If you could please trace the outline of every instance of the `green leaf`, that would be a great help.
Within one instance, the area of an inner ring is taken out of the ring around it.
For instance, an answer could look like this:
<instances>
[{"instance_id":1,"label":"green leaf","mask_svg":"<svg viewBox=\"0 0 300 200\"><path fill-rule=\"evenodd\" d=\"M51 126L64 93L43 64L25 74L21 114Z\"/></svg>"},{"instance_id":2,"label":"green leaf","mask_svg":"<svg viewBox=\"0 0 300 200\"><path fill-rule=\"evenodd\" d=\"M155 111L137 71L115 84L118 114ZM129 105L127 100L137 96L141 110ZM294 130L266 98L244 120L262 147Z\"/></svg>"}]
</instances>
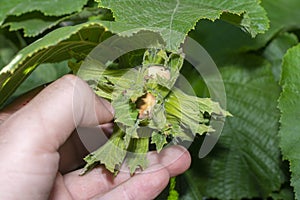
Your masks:
<instances>
[{"instance_id":1,"label":"green leaf","mask_svg":"<svg viewBox=\"0 0 300 200\"><path fill-rule=\"evenodd\" d=\"M197 184L201 184L200 182L196 183L194 177L192 177L193 175L189 172L191 171L186 171L184 174L177 177L177 185L181 186L180 187L179 193L180 195L180 199L189 200L197 200L202 199L204 198L199 189L197 185Z\"/></svg>"},{"instance_id":2,"label":"green leaf","mask_svg":"<svg viewBox=\"0 0 300 200\"><path fill-rule=\"evenodd\" d=\"M94 165L100 162L100 163L105 165L106 169L110 170L109 171L117 173L120 168L127 153L127 151L126 150L129 144L123 139L124 135L124 132L120 129L116 127L115 128L115 133L111 137L104 145L94 152L85 157L84 159L87 163L84 168L82 174L83 174L92 169Z\"/></svg>"},{"instance_id":3,"label":"green leaf","mask_svg":"<svg viewBox=\"0 0 300 200\"><path fill-rule=\"evenodd\" d=\"M179 195L175 188L176 184L176 177L172 177L170 180L169 195L167 200L178 200Z\"/></svg>"},{"instance_id":4,"label":"green leaf","mask_svg":"<svg viewBox=\"0 0 300 200\"><path fill-rule=\"evenodd\" d=\"M273 36L281 31L293 30L298 29L300 28L299 20L298 19L300 18L300 14L296 8L300 8L300 1L296 0L275 0L277 1L269 0L263 0L261 5L264 7L267 12L268 16L270 20L270 28L265 34L259 35L258 36L257 41L264 41L261 46L258 46L258 48L265 45Z\"/></svg>"},{"instance_id":5,"label":"green leaf","mask_svg":"<svg viewBox=\"0 0 300 200\"><path fill-rule=\"evenodd\" d=\"M293 200L295 199L294 194L292 190L289 189L291 188L285 188L281 189L279 192L275 192L270 195L273 200Z\"/></svg>"},{"instance_id":6,"label":"green leaf","mask_svg":"<svg viewBox=\"0 0 300 200\"><path fill-rule=\"evenodd\" d=\"M141 168L142 170L146 168L147 167L149 162L148 163L147 155L149 142L149 138L134 138L132 139L131 140L128 148L128 152L126 156L126 164L128 165L130 172L130 174L132 174L137 170L135 169Z\"/></svg>"},{"instance_id":7,"label":"green leaf","mask_svg":"<svg viewBox=\"0 0 300 200\"><path fill-rule=\"evenodd\" d=\"M249 46L255 44L255 39L251 38L248 34L244 32L236 26L221 20L217 20L213 23L207 20L203 20L197 23L195 30L190 32L189 36L201 44L210 55L218 67L219 66L225 66L229 63L235 63L237 59L241 56L239 54L249 50Z\"/></svg>"},{"instance_id":8,"label":"green leaf","mask_svg":"<svg viewBox=\"0 0 300 200\"><path fill-rule=\"evenodd\" d=\"M265 57L271 62L272 66L272 70L275 77L276 81L279 81L281 73L281 66L283 57L288 49L297 44L298 43L298 39L296 35L292 33L289 33L285 32L283 33L278 35L265 49L263 53L264 58Z\"/></svg>"},{"instance_id":9,"label":"green leaf","mask_svg":"<svg viewBox=\"0 0 300 200\"><path fill-rule=\"evenodd\" d=\"M157 133L153 133L151 139L151 144L155 144L156 148L156 151L159 153L162 149L165 144L167 144L166 135L161 134L156 132Z\"/></svg>"},{"instance_id":10,"label":"green leaf","mask_svg":"<svg viewBox=\"0 0 300 200\"><path fill-rule=\"evenodd\" d=\"M42 64L31 74L30 75L18 88L12 96L12 97L16 97L37 87L43 84L45 84L55 80L70 72L66 62L62 62L60 63L48 63Z\"/></svg>"},{"instance_id":11,"label":"green leaf","mask_svg":"<svg viewBox=\"0 0 300 200\"><path fill-rule=\"evenodd\" d=\"M299 133L300 129L298 125L299 121L298 118L300 110L300 95L299 97L300 89L299 90L300 82L299 76L300 72L300 45L297 45L296 47L289 49L284 57L282 67L282 74L280 83L282 87L282 92L280 97L278 106L281 111L281 116L280 121L281 125L279 134L280 136L280 145L284 159L288 160L290 164L291 178L291 184L294 188L295 195L296 199L300 199L300 147L298 144L300 137Z\"/></svg>"},{"instance_id":12,"label":"green leaf","mask_svg":"<svg viewBox=\"0 0 300 200\"><path fill-rule=\"evenodd\" d=\"M74 52L79 52L86 55L100 42L106 37L103 37L106 33L102 27L100 22L87 22L79 25L59 28L48 34L41 39L24 48L14 57L9 64L0 71L0 105L2 105L5 101L39 64L50 62L59 62L71 58Z\"/></svg>"},{"instance_id":13,"label":"green leaf","mask_svg":"<svg viewBox=\"0 0 300 200\"><path fill-rule=\"evenodd\" d=\"M90 57L85 61L86 67L79 71L86 82L92 82L94 90L100 91L109 85L108 91L112 95L106 94L105 97L111 97L111 103L115 110L115 124L125 133L124 138L125 143L130 142L127 155L127 164L132 174L140 166L143 170L147 165L147 160L145 154L148 151L149 139L153 135L152 143L155 143L159 152L167 142L167 137L174 138L173 142L178 143L186 140L191 141L193 138L190 133L194 134L201 134L214 130L209 126L205 124L209 122L210 117L216 117L223 118L231 114L222 109L217 102L213 102L210 98L202 99L198 97L185 94L177 88L171 88L175 81L171 76L178 77L180 67L178 63L182 63L182 58L174 55L167 56L167 52L162 50L154 52L163 56L151 56L146 53L143 61L143 65L137 68L123 69L118 70L105 65ZM93 167L95 163L104 159L100 153L97 159L90 159L88 166ZM165 67L157 66L152 66L151 60L155 60L154 65L158 64L157 59L167 63ZM158 77L162 78L158 82L155 81ZM163 73L167 71L172 73L166 73L164 78ZM170 85L170 89L166 88Z\"/></svg>"},{"instance_id":14,"label":"green leaf","mask_svg":"<svg viewBox=\"0 0 300 200\"><path fill-rule=\"evenodd\" d=\"M193 135L200 134L200 135L206 132L212 131L214 130L210 127L203 124L208 122L208 120L204 118L205 111L210 115L216 114L222 116L232 116L229 112L224 111L217 102L213 102L210 98L201 98L194 96L188 95L176 88L173 88L172 92L170 93L166 99L165 106L167 114L167 118L173 117L173 116L177 118L184 128L190 129Z\"/></svg>"},{"instance_id":15,"label":"green leaf","mask_svg":"<svg viewBox=\"0 0 300 200\"><path fill-rule=\"evenodd\" d=\"M33 37L38 35L42 33L46 30L51 28L57 25L63 26L82 23L88 21L91 17L100 20L112 20L112 14L107 9L93 8L87 7L89 8L85 8L79 12L74 13L69 15L55 16L51 16L45 15L39 11L35 11L23 14L19 16L8 16L5 22L1 27L9 27L10 32L11 31L19 30L23 29L25 37Z\"/></svg>"},{"instance_id":16,"label":"green leaf","mask_svg":"<svg viewBox=\"0 0 300 200\"><path fill-rule=\"evenodd\" d=\"M130 103L130 98L126 95L121 95L116 98L112 100L112 105L114 108L116 112L115 113L115 121L116 123L120 123L126 126L135 126L137 117L138 117L138 112L135 107L135 104L131 102Z\"/></svg>"},{"instance_id":17,"label":"green leaf","mask_svg":"<svg viewBox=\"0 0 300 200\"><path fill-rule=\"evenodd\" d=\"M238 65L233 67L224 67L221 71L226 90L228 108L234 117L226 119L225 125L221 136L215 148L207 158L201 160L195 161L189 173L192 180L189 184L195 184L204 196L221 199L240 199L245 198L250 199L256 197L267 198L274 191L279 191L285 179L284 172L281 166L281 162L278 137L278 127L279 113L276 101L279 95L280 89L273 77L272 71L269 66L265 66L246 68Z\"/></svg>"},{"instance_id":18,"label":"green leaf","mask_svg":"<svg viewBox=\"0 0 300 200\"><path fill-rule=\"evenodd\" d=\"M1 40L0 47L0 70L8 63L9 63L18 50L18 49L14 43L8 38L5 36L4 31L1 31L0 34L0 42Z\"/></svg>"},{"instance_id":19,"label":"green leaf","mask_svg":"<svg viewBox=\"0 0 300 200\"><path fill-rule=\"evenodd\" d=\"M261 6L265 9L270 20L270 28L264 34L260 34L253 38L240 29L235 25L222 20L223 18L212 23L208 20L202 20L197 23L195 30L191 31L189 35L203 46L211 56L217 65L218 66L225 66L236 62L241 56L240 54L248 51L260 49L264 47L273 39L277 37L276 35L281 33L281 32L299 29L300 25L299 23L300 13L296 8L300 8L300 1L296 0L262 0Z\"/></svg>"},{"instance_id":20,"label":"green leaf","mask_svg":"<svg viewBox=\"0 0 300 200\"><path fill-rule=\"evenodd\" d=\"M266 16L266 13L260 5L258 0L225 0L206 1L204 0L188 0L184 1L176 0L159 1L155 0L144 1L134 0L117 1L105 0L98 0L99 6L111 9L115 18L115 22L107 22L106 24L107 28L115 33L119 33L130 30L131 33L140 30L150 30L160 32L163 38L166 42L166 46L168 50L176 51L179 46L183 41L187 33L195 26L197 21L201 19L208 19L213 21L219 18L223 12L239 15L243 17L239 24L254 37L256 34L265 32L268 28L268 20Z\"/></svg>"},{"instance_id":21,"label":"green leaf","mask_svg":"<svg viewBox=\"0 0 300 200\"><path fill-rule=\"evenodd\" d=\"M33 11L40 11L46 15L47 16L58 16L75 12L79 12L87 2L87 0L78 0L74 1L70 0L58 0L54 1L34 0L22 0L24 1L16 0L11 0L9 1L1 2L0 23L1 26L5 19L8 15L14 15L18 16L25 13Z\"/></svg>"},{"instance_id":22,"label":"green leaf","mask_svg":"<svg viewBox=\"0 0 300 200\"><path fill-rule=\"evenodd\" d=\"M184 129L181 123L183 122L179 119L173 116L168 116L167 119L167 123L170 127L170 130L166 129L164 132L165 135L169 135L174 137L174 143L179 143L183 141L193 141L193 140L195 136L190 130Z\"/></svg>"},{"instance_id":23,"label":"green leaf","mask_svg":"<svg viewBox=\"0 0 300 200\"><path fill-rule=\"evenodd\" d=\"M27 37L33 37L39 34L63 21L68 18L69 18L69 16L65 17L47 16L46 16L39 12L29 12L31 13L26 13L20 16L13 16L9 17L3 25L3 27L5 27L9 26L9 31L14 31L22 29L24 30L24 36Z\"/></svg>"},{"instance_id":24,"label":"green leaf","mask_svg":"<svg viewBox=\"0 0 300 200\"><path fill-rule=\"evenodd\" d=\"M223 133L220 139L220 144L224 150L222 158L213 160L211 166L212 179L208 182L207 191L210 196L222 199L235 199L259 197L266 197L273 191L279 190L284 180L283 172L281 168L280 151L278 147L279 142L277 137L279 113L277 109L276 99L278 98L280 90L273 78L272 72L269 67L262 67L255 69L225 68L222 74L228 99L228 108L234 117L227 120L224 127Z\"/></svg>"},{"instance_id":25,"label":"green leaf","mask_svg":"<svg viewBox=\"0 0 300 200\"><path fill-rule=\"evenodd\" d=\"M148 125L149 127L154 129L161 130L165 128L166 120L165 109L163 105L160 105L156 104L153 109L152 118L152 119Z\"/></svg>"}]
</instances>

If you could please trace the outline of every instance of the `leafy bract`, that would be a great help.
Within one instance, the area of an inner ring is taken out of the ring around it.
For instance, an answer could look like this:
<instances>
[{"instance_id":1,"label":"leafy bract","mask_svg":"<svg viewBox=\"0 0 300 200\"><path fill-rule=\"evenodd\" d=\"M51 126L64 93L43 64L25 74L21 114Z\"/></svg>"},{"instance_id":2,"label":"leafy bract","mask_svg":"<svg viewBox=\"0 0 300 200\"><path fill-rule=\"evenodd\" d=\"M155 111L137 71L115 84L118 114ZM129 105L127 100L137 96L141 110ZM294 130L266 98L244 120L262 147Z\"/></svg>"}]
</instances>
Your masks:
<instances>
[{"instance_id":1,"label":"leafy bract","mask_svg":"<svg viewBox=\"0 0 300 200\"><path fill-rule=\"evenodd\" d=\"M148 146L150 142L156 146L158 153L170 138L173 143L177 144L183 141L192 141L197 134L201 135L205 133L215 131L209 125L209 121L210 117L218 117L222 118L231 115L225 111L215 102L208 98L204 99L186 94L178 88L174 87L175 81L179 74L183 58L180 55L168 54L162 50L156 50L150 49L145 52L142 66L137 68L132 68L120 70L111 68L90 58L85 61L83 69L79 72L80 77L90 83L92 87L96 92L104 89L103 95L110 99L115 110L115 123L123 133L122 140L130 144L126 149L126 163L131 174L138 168L146 168L148 164L146 154L149 149ZM109 143L104 145L90 155L86 157L87 163L85 167L85 171L90 170L96 163L107 163L107 152L114 151L115 148ZM111 168L111 167L120 165L120 160L125 160L123 153L114 163L110 162L107 168L112 172L118 172L119 168ZM162 63L166 65L158 65Z\"/></svg>"},{"instance_id":2,"label":"leafy bract","mask_svg":"<svg viewBox=\"0 0 300 200\"><path fill-rule=\"evenodd\" d=\"M298 118L300 110L300 87L299 89L300 83L300 45L295 46L297 47L292 48L288 51L284 57L282 67L282 74L280 83L282 87L282 91L281 95L279 99L279 108L282 114L280 120L281 125L279 135L280 133L280 145L284 159L288 160L290 165L291 176L291 184L294 188L295 195L296 199L300 199L300 153L300 147L298 143L300 139L300 134L299 136L300 128L298 125L299 121Z\"/></svg>"},{"instance_id":3,"label":"leafy bract","mask_svg":"<svg viewBox=\"0 0 300 200\"><path fill-rule=\"evenodd\" d=\"M106 25L110 30L116 33L127 31L150 30L160 32L163 38L166 42L166 49L176 51L179 46L183 41L187 33L195 26L197 21L201 19L208 19L213 21L219 18L222 13L232 13L240 16L240 21L239 25L253 36L265 32L268 28L268 20L266 16L266 13L260 5L258 0L226 0L228 1L220 0L211 1L199 0L187 0L183 1L179 0L168 0L164 1L152 0L147 1L133 0L116 1L106 0L99 0L99 6L111 9L115 18L115 22L107 22Z\"/></svg>"},{"instance_id":4,"label":"leafy bract","mask_svg":"<svg viewBox=\"0 0 300 200\"><path fill-rule=\"evenodd\" d=\"M25 79L39 64L49 62L57 62L71 58L73 54L80 54L84 57L100 42L107 37L110 33L104 31L99 22L87 22L79 25L59 28L43 37L42 39L38 40L20 51L11 61L11 62L0 71L0 105L4 103L5 101Z\"/></svg>"},{"instance_id":5,"label":"leafy bract","mask_svg":"<svg viewBox=\"0 0 300 200\"><path fill-rule=\"evenodd\" d=\"M156 145L156 149L158 153L161 151L165 144L167 144L167 139L166 141L167 136L165 135L164 135L157 133L153 133L151 139L151 143Z\"/></svg>"},{"instance_id":6,"label":"leafy bract","mask_svg":"<svg viewBox=\"0 0 300 200\"><path fill-rule=\"evenodd\" d=\"M128 166L130 170L130 173L133 174L138 168L145 169L148 165L147 154L148 150L149 140L148 138L135 138L130 141L130 144L128 150L126 163Z\"/></svg>"},{"instance_id":7,"label":"leafy bract","mask_svg":"<svg viewBox=\"0 0 300 200\"><path fill-rule=\"evenodd\" d=\"M194 159L194 163L188 173L188 177L189 183L197 187L201 191L201 195L214 198L223 199L236 199L260 197L267 198L272 191L278 191L285 179L281 166L280 151L278 147L279 142L277 137L279 113L277 109L276 99L278 98L280 90L274 79L270 67L266 66L261 66L258 68L245 68L238 66L234 67L224 67L221 71L226 90L228 108L234 117L227 119L221 136L217 145L209 157L201 160Z\"/></svg>"},{"instance_id":8,"label":"leafy bract","mask_svg":"<svg viewBox=\"0 0 300 200\"><path fill-rule=\"evenodd\" d=\"M0 19L0 26L4 22L5 18L10 15L15 15L17 16L28 12L35 11L40 11L46 15L47 16L58 16L75 12L79 12L87 2L87 0L75 0L77 1L69 0L45 1L43 0L12 0L3 2L4 0L0 2L1 6Z\"/></svg>"},{"instance_id":9,"label":"leafy bract","mask_svg":"<svg viewBox=\"0 0 300 200\"><path fill-rule=\"evenodd\" d=\"M83 170L88 170L98 164L99 164L100 159L101 157L101 164L104 164L106 168L112 172L116 172L116 170L120 169L120 168L127 153L127 151L126 150L129 144L129 141L124 140L123 135L124 137L124 134L121 130L116 127L115 126L115 130L113 136L106 142L104 146L93 153L90 154L86 157L84 159L87 163L86 168ZM81 172L85 174L85 171Z\"/></svg>"}]
</instances>

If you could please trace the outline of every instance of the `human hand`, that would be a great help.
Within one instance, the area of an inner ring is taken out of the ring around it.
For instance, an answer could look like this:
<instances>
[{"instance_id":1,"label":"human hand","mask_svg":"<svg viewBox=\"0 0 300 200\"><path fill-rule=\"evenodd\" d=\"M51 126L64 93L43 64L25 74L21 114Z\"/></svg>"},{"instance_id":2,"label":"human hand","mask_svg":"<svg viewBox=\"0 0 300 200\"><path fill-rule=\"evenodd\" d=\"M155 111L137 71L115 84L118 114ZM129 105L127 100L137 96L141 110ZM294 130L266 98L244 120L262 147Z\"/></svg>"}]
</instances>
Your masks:
<instances>
[{"instance_id":1,"label":"human hand","mask_svg":"<svg viewBox=\"0 0 300 200\"><path fill-rule=\"evenodd\" d=\"M185 171L189 166L191 161L189 153L183 147L175 146L167 148L158 154L154 152L147 153L150 163L149 168L132 176L125 172L120 172L116 177L103 167L98 167L83 176L79 176L78 170L63 174L62 171L69 171L63 163L65 159L77 153L68 151L65 155L63 151L71 148L63 148L68 145L68 141L76 141L72 147L81 145L76 136L70 136L77 126L95 126L111 122L113 117L111 105L106 101L97 97L85 82L71 75L67 75L47 87L34 98L25 106L20 106L22 102L6 109L0 113L0 119L4 120L0 127L0 155L1 159L0 172L0 199L97 199L153 199L166 187L171 176L175 176ZM75 156L70 163L80 166L84 150L79 152L79 156Z\"/></svg>"}]
</instances>

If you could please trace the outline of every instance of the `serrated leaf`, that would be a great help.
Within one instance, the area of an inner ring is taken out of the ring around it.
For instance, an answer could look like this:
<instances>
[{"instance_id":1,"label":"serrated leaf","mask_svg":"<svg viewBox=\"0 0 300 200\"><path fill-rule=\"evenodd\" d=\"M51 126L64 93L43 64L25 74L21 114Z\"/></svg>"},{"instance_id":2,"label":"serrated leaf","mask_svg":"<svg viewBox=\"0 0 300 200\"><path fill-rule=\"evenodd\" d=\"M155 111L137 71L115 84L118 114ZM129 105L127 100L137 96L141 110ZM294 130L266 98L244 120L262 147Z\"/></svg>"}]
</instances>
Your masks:
<instances>
[{"instance_id":1,"label":"serrated leaf","mask_svg":"<svg viewBox=\"0 0 300 200\"><path fill-rule=\"evenodd\" d=\"M244 198L251 199L257 197L262 198L266 198L274 191L279 191L285 179L284 171L281 167L282 163L278 146L278 127L279 113L276 101L279 95L280 89L277 83L274 79L270 66L263 66L248 68L238 65L233 67L225 67L221 69L221 72L226 90L227 102L227 109L231 112L234 117L226 119L225 126L216 146L207 158L195 161L189 173L192 180L189 184L194 184L201 192L203 196L220 199L240 199Z\"/></svg>"},{"instance_id":2,"label":"serrated leaf","mask_svg":"<svg viewBox=\"0 0 300 200\"><path fill-rule=\"evenodd\" d=\"M44 31L57 25L64 26L69 25L76 24L88 21L89 17L93 17L99 20L111 20L111 14L108 10L97 8L93 8L87 7L89 8L84 8L78 12L73 13L68 15L55 16L51 16L43 14L42 12L36 11L25 13L21 15L15 16L15 15L7 17L2 27L9 27L10 31L20 30L24 30L24 37L33 37L38 35L44 32ZM59 24L64 21L66 23Z\"/></svg>"},{"instance_id":3,"label":"serrated leaf","mask_svg":"<svg viewBox=\"0 0 300 200\"><path fill-rule=\"evenodd\" d=\"M4 3L3 0L0 2L1 6L0 19L0 24L1 26L5 19L8 15L14 15L18 16L25 13L33 11L40 11L46 15L49 16L58 16L75 12L79 12L82 8L87 2L87 0L78 0L74 1L70 0L58 0L54 1L34 0L25 0L21 1L17 0L4 1Z\"/></svg>"},{"instance_id":4,"label":"serrated leaf","mask_svg":"<svg viewBox=\"0 0 300 200\"><path fill-rule=\"evenodd\" d=\"M276 107L276 100L279 94L279 88L273 78L272 72L269 67L260 66L262 67L254 69L230 68L225 68L222 73L223 78L226 89L228 108L235 117L227 119L220 139L219 144L223 149L218 159L214 159L211 164L211 172L212 177L207 184L207 191L209 196L222 199L235 199L259 197L265 198L273 191L278 191L284 181L284 175L281 166L280 152L278 146L279 141L277 137L279 113Z\"/></svg>"},{"instance_id":5,"label":"serrated leaf","mask_svg":"<svg viewBox=\"0 0 300 200\"><path fill-rule=\"evenodd\" d=\"M84 62L76 63L69 63L70 67L74 68L73 72L76 71L76 75L88 82L95 92L95 93L104 98L106 98L109 100L113 99L112 98L113 92L115 88L115 83L116 85L118 81L119 83L120 78L124 76L124 74L128 73L129 69L107 69L107 67L102 63L101 63L94 59L89 59L89 58L84 60ZM120 94L121 92L117 93ZM87 66L89 67L84 67Z\"/></svg>"},{"instance_id":6,"label":"serrated leaf","mask_svg":"<svg viewBox=\"0 0 300 200\"><path fill-rule=\"evenodd\" d=\"M217 65L218 66L223 66L229 63L235 63L240 56L239 54L248 51L261 49L266 45L279 33L285 31L290 31L299 29L300 25L299 22L300 16L300 12L297 11L300 6L300 0L263 0L260 5L266 10L270 23L270 27L264 34L260 34L253 38L252 38L247 34L234 25L221 20L217 20L213 23L207 20L202 20L197 23L195 30L190 32L189 36L190 36L202 45L211 56Z\"/></svg>"},{"instance_id":7,"label":"serrated leaf","mask_svg":"<svg viewBox=\"0 0 300 200\"><path fill-rule=\"evenodd\" d=\"M165 126L166 123L165 108L161 105L156 104L153 109L152 119L149 124L148 126L151 128L153 128L158 130L162 130Z\"/></svg>"},{"instance_id":8,"label":"serrated leaf","mask_svg":"<svg viewBox=\"0 0 300 200\"><path fill-rule=\"evenodd\" d=\"M297 45L296 47L289 49L284 57L282 66L281 85L283 89L280 97L278 106L281 111L281 116L280 121L281 125L279 134L280 136L280 145L284 159L288 160L290 164L291 178L291 184L294 188L295 196L296 199L300 199L300 147L298 144L300 137L299 133L300 129L298 125L299 124L300 102L300 87L300 80L299 76L300 72L300 45Z\"/></svg>"},{"instance_id":9,"label":"serrated leaf","mask_svg":"<svg viewBox=\"0 0 300 200\"><path fill-rule=\"evenodd\" d=\"M171 129L167 129L162 132L166 135L170 135L170 136L174 137L173 143L177 144L183 141L189 141L189 142L193 141L193 140L195 136L191 131L186 129L184 130L182 126L181 125L182 122L177 118L173 116L168 116L167 119L167 123L170 128Z\"/></svg>"},{"instance_id":10,"label":"serrated leaf","mask_svg":"<svg viewBox=\"0 0 300 200\"><path fill-rule=\"evenodd\" d=\"M163 75L155 73L149 74L149 70L151 70L153 66L142 65L141 67L133 69L121 70L121 73L114 69L110 69L97 61L93 61L90 56L86 64L89 68L81 74L88 81L94 81L93 86L100 89L107 82L112 86L110 89L112 93L111 98L111 103L115 110L115 123L125 134L123 139L127 142L130 141L127 156L127 164L132 174L140 166L143 170L147 165L147 159L145 154L148 150L149 139L152 133L164 134L164 138L153 138L156 144L159 152L166 142L166 137L174 138L174 143L178 143L186 140L191 141L196 133L201 134L212 130L206 123L210 122L208 117L207 119L204 115L211 117L219 116L221 118L230 114L223 110L218 104L209 99L201 99L195 96L188 95L176 88L170 90L165 87L158 87L158 84L154 82L158 76ZM177 63L182 63L181 58L174 57L176 61L170 62L172 67L178 69ZM95 160L88 165L93 166ZM154 84L147 84L152 80ZM100 156L96 159L101 160ZM171 79L166 78L166 81Z\"/></svg>"},{"instance_id":11,"label":"serrated leaf","mask_svg":"<svg viewBox=\"0 0 300 200\"><path fill-rule=\"evenodd\" d=\"M174 0L161 1L153 0L146 1L132 0L119 1L105 0L98 0L99 6L111 9L115 18L116 22L107 22L106 25L108 29L116 33L119 33L130 30L134 32L138 30L150 30L160 32L166 43L167 50L171 50L176 51L179 46L183 41L187 33L192 29L193 29L197 21L205 18L213 21L219 18L222 13L225 12L244 16L239 24L253 36L266 31L268 27L268 20L266 16L266 13L260 5L258 0L217 0L213 1L197 0L184 0L186 1Z\"/></svg>"},{"instance_id":12,"label":"serrated leaf","mask_svg":"<svg viewBox=\"0 0 300 200\"><path fill-rule=\"evenodd\" d=\"M148 162L147 155L149 142L149 138L137 138L139 139L134 138L132 139L131 140L128 148L128 152L126 156L126 163L128 166L131 174L133 174L138 168L144 169L148 166L149 160Z\"/></svg>"},{"instance_id":13,"label":"serrated leaf","mask_svg":"<svg viewBox=\"0 0 300 200\"><path fill-rule=\"evenodd\" d=\"M120 96L112 100L112 105L117 112L115 114L115 122L120 123L126 126L135 126L137 117L138 117L138 112L135 107L135 106L136 105L131 102L129 97L121 94Z\"/></svg>"},{"instance_id":14,"label":"serrated leaf","mask_svg":"<svg viewBox=\"0 0 300 200\"><path fill-rule=\"evenodd\" d=\"M7 27L8 26L10 31L14 31L22 29L24 30L24 36L27 37L33 37L39 34L63 21L68 18L69 18L69 16L63 17L50 16L46 16L41 13L37 12L30 12L17 17L13 16L9 17L3 25L3 27Z\"/></svg>"},{"instance_id":15,"label":"serrated leaf","mask_svg":"<svg viewBox=\"0 0 300 200\"><path fill-rule=\"evenodd\" d=\"M176 88L174 88L167 97L165 102L165 106L167 114L167 118L176 117L178 121L181 125L187 129L190 129L193 135L206 133L204 131L214 130L210 127L205 125L208 121L204 116L205 113L208 113L210 116L215 114L222 117L231 116L229 112L223 110L217 102L213 102L210 98L201 98L185 94L184 92Z\"/></svg>"},{"instance_id":16,"label":"serrated leaf","mask_svg":"<svg viewBox=\"0 0 300 200\"><path fill-rule=\"evenodd\" d=\"M169 195L167 199L168 200L178 200L179 198L179 194L176 190L175 188L176 184L176 177L172 177L169 182Z\"/></svg>"},{"instance_id":17,"label":"serrated leaf","mask_svg":"<svg viewBox=\"0 0 300 200\"><path fill-rule=\"evenodd\" d=\"M138 116L138 110L135 103L132 99L136 100L136 99L144 94L143 85L144 78L143 73L139 73L138 70L133 69L126 72L123 76L119 77L108 76L107 78L114 84L114 90L112 96L112 104L115 110L115 122L121 123L122 125L137 128L138 124L136 123ZM132 133L133 136L136 133Z\"/></svg>"},{"instance_id":18,"label":"serrated leaf","mask_svg":"<svg viewBox=\"0 0 300 200\"><path fill-rule=\"evenodd\" d=\"M101 37L106 33L101 25L101 22L87 22L79 25L59 28L48 34L41 39L22 49L11 61L11 62L0 71L0 105L2 105L5 101L25 79L39 64L49 62L57 62L71 58L72 52L79 52L87 55L103 38Z\"/></svg>"},{"instance_id":19,"label":"serrated leaf","mask_svg":"<svg viewBox=\"0 0 300 200\"><path fill-rule=\"evenodd\" d=\"M156 148L156 151L159 153L162 149L165 144L167 144L166 135L164 135L156 132L152 134L151 140L151 144L155 144Z\"/></svg>"},{"instance_id":20,"label":"serrated leaf","mask_svg":"<svg viewBox=\"0 0 300 200\"><path fill-rule=\"evenodd\" d=\"M115 133L111 137L104 145L94 152L85 157L86 164L84 168L82 173L84 174L98 163L104 164L106 168L107 169L111 172L113 173L117 173L120 168L127 153L127 151L126 150L129 144L123 138L124 134L121 129L119 129L115 127Z\"/></svg>"}]
</instances>

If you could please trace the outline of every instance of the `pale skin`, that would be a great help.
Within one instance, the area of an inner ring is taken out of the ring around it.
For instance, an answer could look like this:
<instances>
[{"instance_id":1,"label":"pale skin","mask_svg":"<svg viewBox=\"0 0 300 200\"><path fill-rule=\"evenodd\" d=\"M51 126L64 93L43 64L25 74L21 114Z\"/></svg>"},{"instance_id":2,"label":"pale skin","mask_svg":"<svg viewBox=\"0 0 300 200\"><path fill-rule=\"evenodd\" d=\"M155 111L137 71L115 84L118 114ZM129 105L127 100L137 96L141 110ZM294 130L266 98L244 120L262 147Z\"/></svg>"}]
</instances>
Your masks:
<instances>
[{"instance_id":1,"label":"pale skin","mask_svg":"<svg viewBox=\"0 0 300 200\"><path fill-rule=\"evenodd\" d=\"M169 178L182 173L189 168L191 160L189 153L183 147L175 146L167 148L158 154L154 152L147 153L151 164L147 169L132 176L127 172L121 172L115 177L102 166L100 166L83 176L79 176L80 170L73 170L82 165L82 157L87 153L76 135L72 134L76 126L105 126L109 133L113 116L113 109L108 102L96 96L85 82L71 75L67 75L48 86L39 93L33 92L0 111L0 178L0 199L84 199L153 199L167 186Z\"/></svg>"}]
</instances>

